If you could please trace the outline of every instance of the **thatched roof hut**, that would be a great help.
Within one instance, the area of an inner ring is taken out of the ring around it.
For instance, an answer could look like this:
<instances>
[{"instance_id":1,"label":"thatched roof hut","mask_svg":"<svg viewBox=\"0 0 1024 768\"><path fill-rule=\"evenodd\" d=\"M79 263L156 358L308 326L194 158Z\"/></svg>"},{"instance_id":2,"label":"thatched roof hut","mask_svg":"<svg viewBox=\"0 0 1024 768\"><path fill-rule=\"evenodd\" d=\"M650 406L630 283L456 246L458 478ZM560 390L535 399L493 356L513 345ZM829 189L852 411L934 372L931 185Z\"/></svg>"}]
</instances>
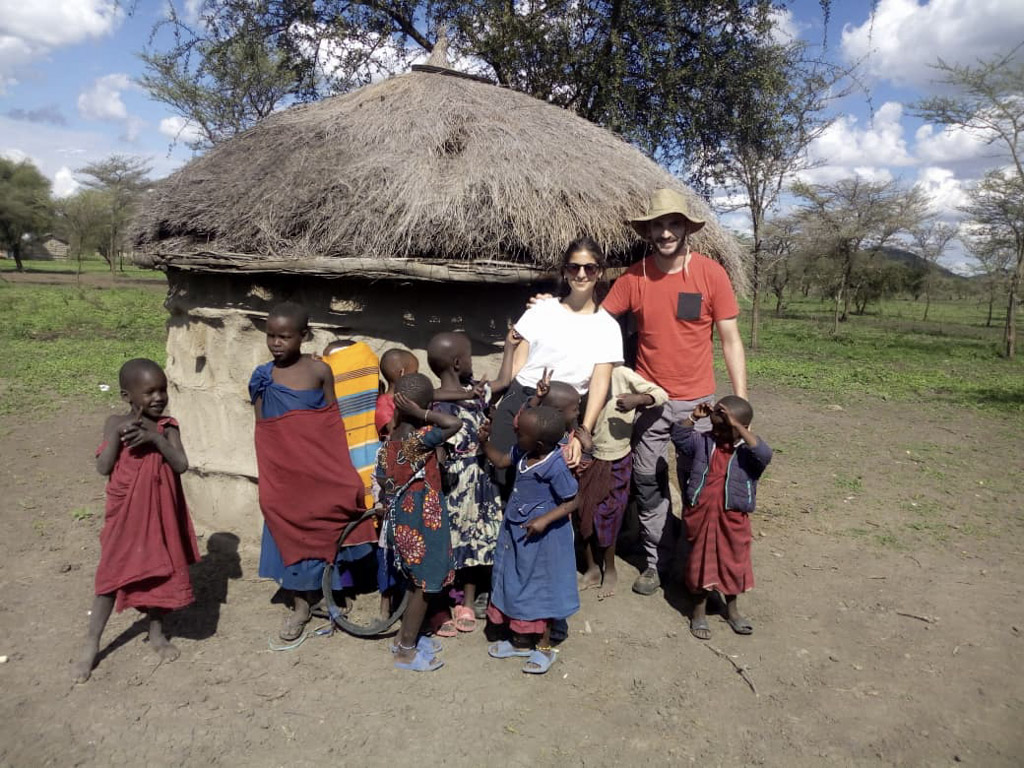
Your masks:
<instances>
[{"instance_id":1,"label":"thatched roof hut","mask_svg":"<svg viewBox=\"0 0 1024 768\"><path fill-rule=\"evenodd\" d=\"M269 305L287 298L305 302L319 326L316 350L327 337L340 334L367 341L379 351L396 344L421 351L430 335L443 328L462 327L472 333L478 355L494 352L509 319L518 315L535 282L550 272L568 241L584 233L595 237L620 264L633 260L643 249L625 220L643 210L652 189L668 186L694 194L637 150L613 134L569 112L520 93L428 65L342 96L283 110L191 162L150 191L134 228L135 259L167 269L171 288L168 367L173 402L196 469L188 491L201 520L234 509L225 522L238 528L243 514L257 520L254 490L241 488L256 474L245 385L253 366L267 357L259 322ZM738 245L711 220L696 238L695 248L722 261L741 293L747 285ZM494 372L483 362L478 372Z\"/></svg>"},{"instance_id":2,"label":"thatched roof hut","mask_svg":"<svg viewBox=\"0 0 1024 768\"><path fill-rule=\"evenodd\" d=\"M345 95L281 111L187 165L156 188L137 224L135 247L158 263L189 269L404 276L443 279L530 281L555 263L567 242L588 233L622 261L638 242L625 220L642 211L653 188L674 187L691 197L695 196L668 173L617 136L572 113L523 94L468 78L415 70ZM747 286L737 243L713 220L695 237L696 248L722 261L740 290Z\"/></svg>"}]
</instances>

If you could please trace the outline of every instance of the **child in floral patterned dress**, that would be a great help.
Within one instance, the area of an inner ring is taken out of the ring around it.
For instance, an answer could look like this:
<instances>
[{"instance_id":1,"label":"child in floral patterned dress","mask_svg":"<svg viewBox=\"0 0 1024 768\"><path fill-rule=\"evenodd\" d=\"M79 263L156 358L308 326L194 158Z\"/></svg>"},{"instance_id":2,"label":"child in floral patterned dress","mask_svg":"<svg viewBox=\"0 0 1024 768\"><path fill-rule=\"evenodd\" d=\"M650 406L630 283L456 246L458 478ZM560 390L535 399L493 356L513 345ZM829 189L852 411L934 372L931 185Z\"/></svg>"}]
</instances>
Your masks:
<instances>
[{"instance_id":1,"label":"child in floral patterned dress","mask_svg":"<svg viewBox=\"0 0 1024 768\"><path fill-rule=\"evenodd\" d=\"M418 373L403 376L396 382L394 400L396 408L394 426L379 454L376 472L381 491L380 504L394 512L393 524L386 527L388 549L397 553L401 569L408 582L409 600L393 650L398 668L416 671L433 671L444 664L435 656L441 645L432 638L419 636L427 610L427 594L440 592L453 582L452 553L448 514L442 489L437 451L463 424L452 415L429 410L433 395L433 386L427 377Z\"/></svg>"},{"instance_id":2,"label":"child in floral patterned dress","mask_svg":"<svg viewBox=\"0 0 1024 768\"><path fill-rule=\"evenodd\" d=\"M477 621L473 605L479 591L488 591L496 543L503 513L497 487L492 480L479 440L479 430L487 419L488 396L473 378L470 338L463 332L444 332L434 336L427 345L428 362L432 371L440 379L440 388L434 392L434 410L449 414L461 420L461 428L448 442L448 457L443 469L447 479L446 487L456 576L463 592L462 603L454 607L454 624L459 632L473 632Z\"/></svg>"}]
</instances>

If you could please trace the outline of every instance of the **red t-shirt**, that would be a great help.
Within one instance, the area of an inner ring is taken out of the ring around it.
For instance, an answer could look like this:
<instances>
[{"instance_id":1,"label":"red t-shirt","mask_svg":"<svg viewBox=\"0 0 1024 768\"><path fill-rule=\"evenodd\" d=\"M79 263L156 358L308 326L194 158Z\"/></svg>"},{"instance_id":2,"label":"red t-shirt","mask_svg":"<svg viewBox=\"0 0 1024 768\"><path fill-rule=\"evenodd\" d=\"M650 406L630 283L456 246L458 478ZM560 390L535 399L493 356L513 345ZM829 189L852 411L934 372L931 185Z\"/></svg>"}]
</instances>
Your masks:
<instances>
[{"instance_id":1,"label":"red t-shirt","mask_svg":"<svg viewBox=\"0 0 1024 768\"><path fill-rule=\"evenodd\" d=\"M713 260L693 251L687 269L668 275L659 269L652 255L635 264L616 280L601 306L610 313L617 316L632 310L638 323L638 348L637 373L666 390L671 400L693 400L713 394L715 390L713 363L713 331L715 322L736 317L739 309L731 283L724 268ZM676 319L682 303L685 315L693 314L694 319ZM698 314L694 295L680 299L680 294L700 294Z\"/></svg>"},{"instance_id":2,"label":"red t-shirt","mask_svg":"<svg viewBox=\"0 0 1024 768\"><path fill-rule=\"evenodd\" d=\"M379 435L383 436L383 432L390 423L395 411L394 397L390 394L379 394L376 401L375 410L375 426Z\"/></svg>"}]
</instances>

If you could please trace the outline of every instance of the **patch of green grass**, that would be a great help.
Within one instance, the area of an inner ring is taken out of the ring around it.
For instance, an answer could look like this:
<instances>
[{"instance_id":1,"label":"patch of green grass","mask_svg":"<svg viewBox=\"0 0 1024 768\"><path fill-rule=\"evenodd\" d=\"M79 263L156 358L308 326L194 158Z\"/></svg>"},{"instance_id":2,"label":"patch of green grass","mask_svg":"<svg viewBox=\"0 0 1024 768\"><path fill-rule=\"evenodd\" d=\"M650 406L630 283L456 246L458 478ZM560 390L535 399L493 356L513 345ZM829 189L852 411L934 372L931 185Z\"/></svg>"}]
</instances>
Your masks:
<instances>
[{"instance_id":1,"label":"patch of green grass","mask_svg":"<svg viewBox=\"0 0 1024 768\"><path fill-rule=\"evenodd\" d=\"M860 492L863 487L861 476L856 476L841 474L836 474L833 479L834 485L841 490Z\"/></svg>"},{"instance_id":2,"label":"patch of green grass","mask_svg":"<svg viewBox=\"0 0 1024 768\"><path fill-rule=\"evenodd\" d=\"M23 259L24 273L66 274L71 275L80 274L112 274L108 264L100 257L90 257L82 260L80 269L78 261L74 259L62 260L47 260ZM161 281L165 280L163 273L150 269L144 269L126 262L123 268L118 268L113 274L119 277L130 277L134 279L151 279L155 281ZM0 259L0 274L16 272L16 265L13 259Z\"/></svg>"},{"instance_id":3,"label":"patch of green grass","mask_svg":"<svg viewBox=\"0 0 1024 768\"><path fill-rule=\"evenodd\" d=\"M906 546L896 535L890 532L886 532L877 534L873 538L876 544L883 547L895 549L904 549Z\"/></svg>"},{"instance_id":4,"label":"patch of green grass","mask_svg":"<svg viewBox=\"0 0 1024 768\"><path fill-rule=\"evenodd\" d=\"M54 406L54 398L84 397L89 399L113 401L118 397L117 373L124 361L134 357L150 357L163 365L165 358L166 315L160 294L142 288L122 287L111 289L85 286L0 283L0 314L5 320L0 326L0 413L41 410ZM101 392L101 385L109 386L109 391Z\"/></svg>"},{"instance_id":5,"label":"patch of green grass","mask_svg":"<svg viewBox=\"0 0 1024 768\"><path fill-rule=\"evenodd\" d=\"M72 519L76 521L84 521L92 519L94 515L94 511L87 507L80 507L72 510L71 515Z\"/></svg>"},{"instance_id":6,"label":"patch of green grass","mask_svg":"<svg viewBox=\"0 0 1024 768\"><path fill-rule=\"evenodd\" d=\"M911 302L887 302L864 316L851 316L835 337L831 335L831 305L812 299L791 300L784 317L775 317L770 311L762 313L760 352L748 356L749 376L755 388L758 380L812 391L839 402L851 395L868 395L889 399L921 401L1024 414L1024 354L1013 361L1000 357L1002 325L984 328L984 308L973 302L933 302L928 323L917 320L924 307ZM749 333L749 317L741 316L741 330L745 338Z\"/></svg>"}]
</instances>

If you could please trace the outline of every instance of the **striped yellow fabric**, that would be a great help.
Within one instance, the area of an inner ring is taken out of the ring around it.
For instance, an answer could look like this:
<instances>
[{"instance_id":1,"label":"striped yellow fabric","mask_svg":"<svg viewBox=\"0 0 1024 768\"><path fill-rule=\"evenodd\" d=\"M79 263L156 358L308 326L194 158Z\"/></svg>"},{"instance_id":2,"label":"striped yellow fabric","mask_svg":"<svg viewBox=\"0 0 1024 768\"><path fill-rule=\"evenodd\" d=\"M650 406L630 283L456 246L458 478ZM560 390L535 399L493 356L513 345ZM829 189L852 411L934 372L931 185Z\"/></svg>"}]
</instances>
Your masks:
<instances>
[{"instance_id":1,"label":"striped yellow fabric","mask_svg":"<svg viewBox=\"0 0 1024 768\"><path fill-rule=\"evenodd\" d=\"M372 507L371 478L379 445L379 438L374 424L375 406L378 392L379 372L379 360L372 350L366 343L359 342L334 351L324 359L334 374L335 394L346 429L348 446L352 462L363 481L366 491L367 508Z\"/></svg>"}]
</instances>

